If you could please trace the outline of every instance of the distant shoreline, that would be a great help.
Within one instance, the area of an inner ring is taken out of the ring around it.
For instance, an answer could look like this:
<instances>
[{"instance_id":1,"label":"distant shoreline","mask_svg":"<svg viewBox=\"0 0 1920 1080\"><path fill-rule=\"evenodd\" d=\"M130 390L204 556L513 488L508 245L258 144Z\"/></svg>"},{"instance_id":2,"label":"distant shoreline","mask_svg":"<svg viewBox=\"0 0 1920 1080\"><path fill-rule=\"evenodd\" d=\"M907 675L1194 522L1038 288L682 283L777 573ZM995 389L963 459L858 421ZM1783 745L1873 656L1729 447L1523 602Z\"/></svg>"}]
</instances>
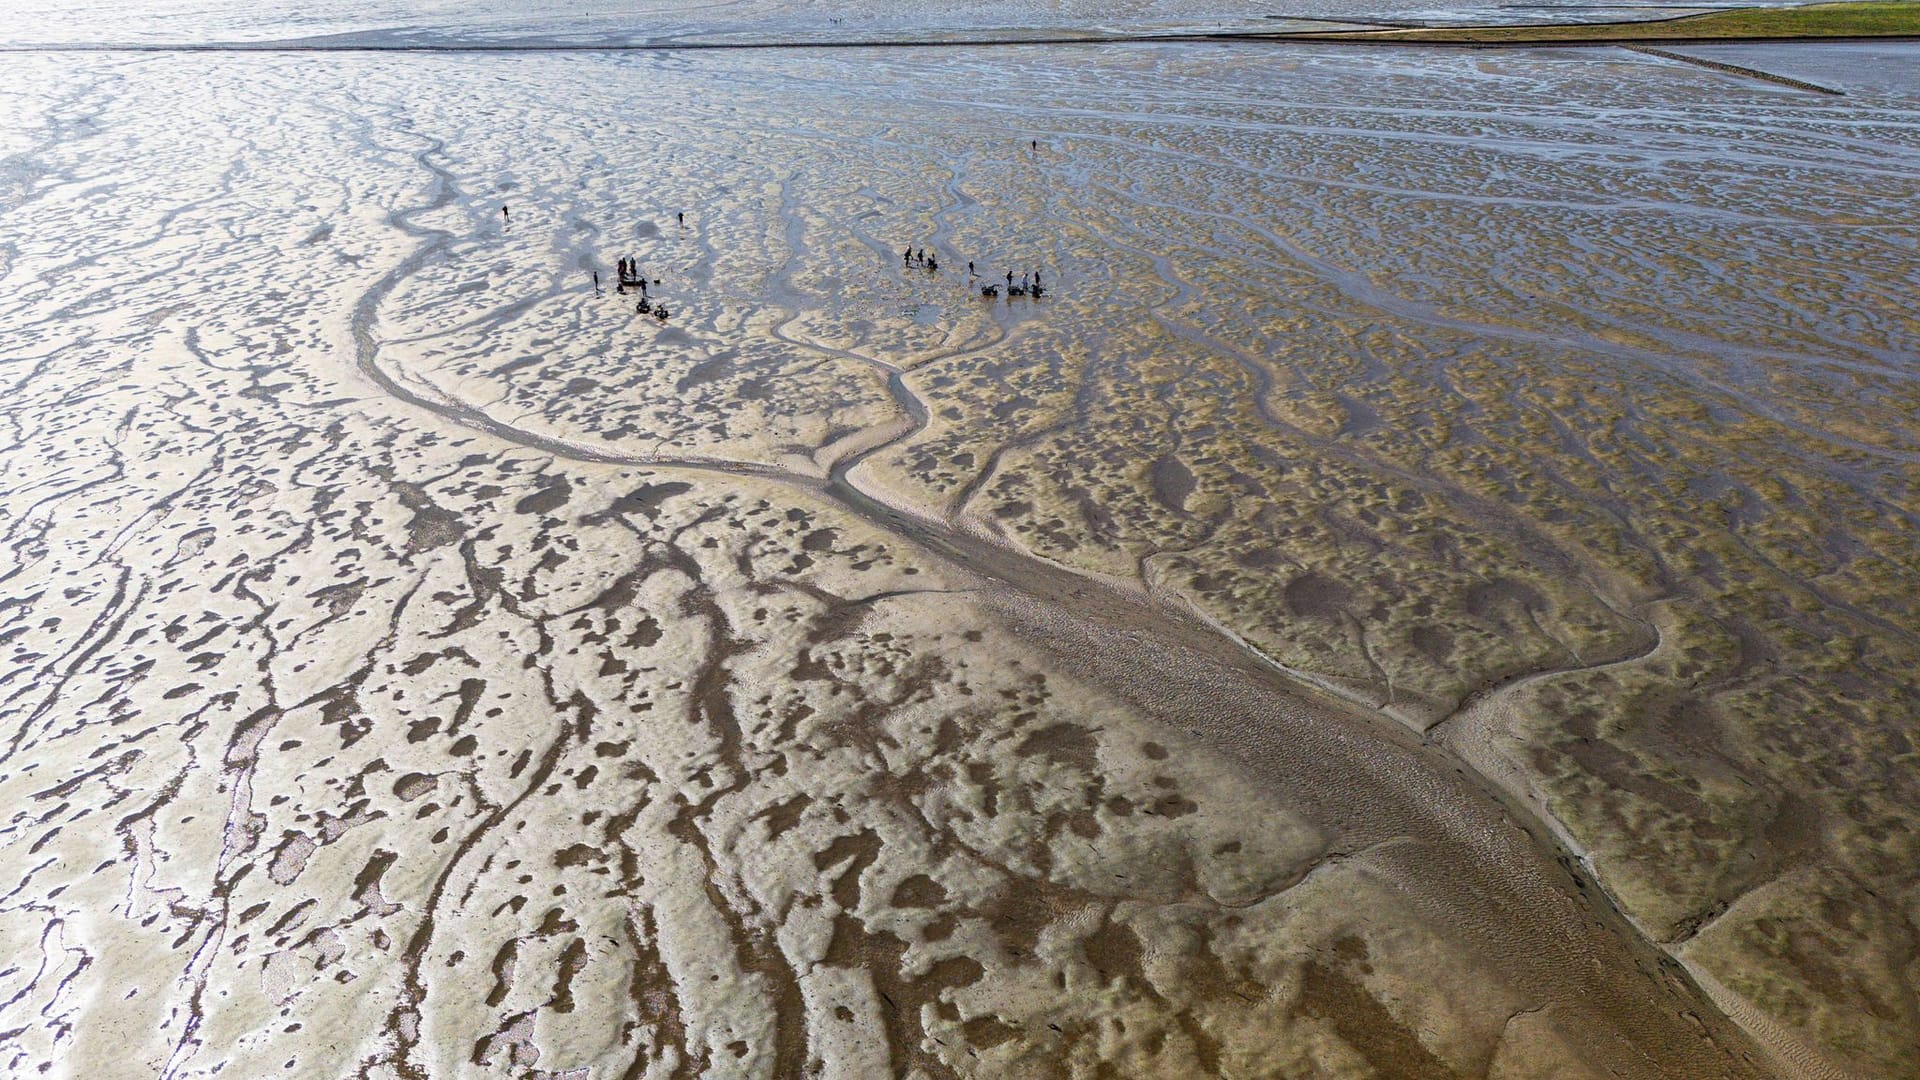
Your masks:
<instances>
[{"instance_id":1,"label":"distant shoreline","mask_svg":"<svg viewBox=\"0 0 1920 1080\"><path fill-rule=\"evenodd\" d=\"M325 37L246 42L0 44L0 53L41 52L181 53L211 52L284 53L563 53L945 48L1082 45L1275 43L1485 48L1614 46L1648 44L1693 45L1744 42L1803 43L1920 40L1920 0L1853 0L1791 7L1737 8L1655 19L1589 23L1547 23L1456 26L1412 26L1378 23L1374 29L1204 31L1127 34L1046 33L852 39L728 41L675 40L583 42L531 39L497 42L448 40L414 41L363 33ZM1322 20L1300 15L1291 21L1357 22L1347 18Z\"/></svg>"}]
</instances>

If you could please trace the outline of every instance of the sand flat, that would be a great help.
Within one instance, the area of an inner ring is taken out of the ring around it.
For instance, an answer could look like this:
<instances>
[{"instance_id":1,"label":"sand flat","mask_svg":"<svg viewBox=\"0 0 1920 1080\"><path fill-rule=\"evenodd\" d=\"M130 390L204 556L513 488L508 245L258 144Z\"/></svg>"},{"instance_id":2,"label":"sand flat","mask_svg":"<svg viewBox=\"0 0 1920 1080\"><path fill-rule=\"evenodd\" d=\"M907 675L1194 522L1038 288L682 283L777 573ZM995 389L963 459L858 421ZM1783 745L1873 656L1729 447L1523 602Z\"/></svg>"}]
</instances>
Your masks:
<instances>
[{"instance_id":1,"label":"sand flat","mask_svg":"<svg viewBox=\"0 0 1920 1080\"><path fill-rule=\"evenodd\" d=\"M1914 477L1916 112L1895 89L1824 99L1621 52L1473 54L1170 46L602 55L17 54L0 92L23 121L0 136L0 318L10 449L1 457L0 898L0 1059L20 1074L483 1076L1901 1075L1915 1057L1911 973ZM611 288L620 257L640 260L663 323ZM982 299L980 286L1037 269L1046 297Z\"/></svg>"}]
</instances>

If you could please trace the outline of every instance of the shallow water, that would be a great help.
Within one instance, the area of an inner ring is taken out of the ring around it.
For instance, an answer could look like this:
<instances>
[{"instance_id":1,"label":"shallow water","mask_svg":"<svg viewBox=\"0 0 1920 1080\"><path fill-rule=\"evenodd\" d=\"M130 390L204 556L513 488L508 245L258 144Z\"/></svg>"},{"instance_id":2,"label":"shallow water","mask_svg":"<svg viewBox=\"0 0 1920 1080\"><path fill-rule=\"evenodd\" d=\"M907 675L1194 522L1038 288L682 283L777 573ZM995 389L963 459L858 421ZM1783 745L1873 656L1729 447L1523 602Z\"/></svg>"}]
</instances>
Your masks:
<instances>
[{"instance_id":1,"label":"shallow water","mask_svg":"<svg viewBox=\"0 0 1920 1080\"><path fill-rule=\"evenodd\" d=\"M527 0L380 0L364 4L345 0L242 2L238 0L151 0L135 5L65 0L17 0L9 9L0 44L182 44L313 41L367 46L473 44L541 46L820 41L1076 33L1127 34L1292 28L1329 18L1322 30L1349 21L1440 23L1588 22L1667 17L1713 9L1724 4L1465 3L1436 5L1426 0L1286 0L1252 7L1209 0L1063 0L1042 5L1004 0L918 0L910 4L882 0L814 6L756 0L687 3L682 0L622 0L573 11Z\"/></svg>"},{"instance_id":2,"label":"shallow water","mask_svg":"<svg viewBox=\"0 0 1920 1080\"><path fill-rule=\"evenodd\" d=\"M1911 867L1915 440L1920 112L1899 79L1852 80L1837 100L1619 50L1475 52L1133 45L897 51L467 55L18 54L0 85L15 124L0 134L7 530L3 904L9 1067L198 1073L663 1075L1289 1075L1390 1069L1496 1075L1897 1071L1913 1052ZM197 22L195 33L340 34L380 20L307 5L279 22ZM619 257L638 257L665 323L611 288ZM523 34L517 8L445 9L469 31ZM1039 270L1046 296L984 299L980 287Z\"/></svg>"},{"instance_id":3,"label":"shallow water","mask_svg":"<svg viewBox=\"0 0 1920 1080\"><path fill-rule=\"evenodd\" d=\"M1793 46L1761 43L1685 47L1684 53L1706 59L1763 70L1864 96L1911 100L1920 96L1920 52L1907 43L1848 42Z\"/></svg>"}]
</instances>

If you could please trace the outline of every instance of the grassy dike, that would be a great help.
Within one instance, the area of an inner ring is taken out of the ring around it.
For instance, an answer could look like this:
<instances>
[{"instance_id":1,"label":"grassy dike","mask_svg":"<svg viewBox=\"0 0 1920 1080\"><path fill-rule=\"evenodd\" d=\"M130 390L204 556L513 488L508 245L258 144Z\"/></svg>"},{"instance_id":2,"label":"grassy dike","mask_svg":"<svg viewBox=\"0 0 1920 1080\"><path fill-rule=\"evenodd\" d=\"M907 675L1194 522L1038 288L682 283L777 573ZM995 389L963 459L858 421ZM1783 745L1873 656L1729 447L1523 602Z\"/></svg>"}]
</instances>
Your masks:
<instances>
[{"instance_id":1,"label":"grassy dike","mask_svg":"<svg viewBox=\"0 0 1920 1080\"><path fill-rule=\"evenodd\" d=\"M1475 45L1538 44L1600 44L1839 38L1883 38L1920 37L1920 0L1870 0L1777 8L1755 8L1713 12L1657 21L1554 25L1491 26L1324 32L1286 36L1304 40Z\"/></svg>"}]
</instances>

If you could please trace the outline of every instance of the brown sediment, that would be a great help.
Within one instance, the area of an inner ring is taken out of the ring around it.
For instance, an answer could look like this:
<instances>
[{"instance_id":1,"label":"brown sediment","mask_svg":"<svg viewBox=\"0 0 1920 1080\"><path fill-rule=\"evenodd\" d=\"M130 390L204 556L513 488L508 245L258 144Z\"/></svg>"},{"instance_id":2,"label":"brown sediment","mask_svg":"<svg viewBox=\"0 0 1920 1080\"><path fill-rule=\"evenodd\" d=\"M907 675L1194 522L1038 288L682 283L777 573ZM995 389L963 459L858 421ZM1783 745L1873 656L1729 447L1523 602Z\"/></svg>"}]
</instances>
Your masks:
<instances>
[{"instance_id":1,"label":"brown sediment","mask_svg":"<svg viewBox=\"0 0 1920 1080\"><path fill-rule=\"evenodd\" d=\"M1806 171L1849 119L1783 106L1763 146L1716 158L1716 177L1566 165L1594 152L1681 153L1734 120L1645 148L1468 98L1399 119L1342 110L1339 59L1279 108L1178 48L1117 59L1119 83L1162 87L1130 105L1030 72L1080 111L1045 184L921 91L887 103L883 124L827 117L846 69L813 58L747 124L700 100L701 138L663 141L650 192L721 174L735 187L687 232L640 234L685 299L672 336L609 319L561 282L595 238L565 181L594 165L600 121L539 106L557 146L537 165L478 131L467 96L412 103L409 75L369 62L347 90L262 58L314 111L244 144L163 162L294 160L347 134L386 215L341 215L333 240L372 258L322 269L265 320L216 235L240 206L297 245L327 182L250 167L183 198L160 171L129 181L190 224L154 239L227 305L141 320L179 281L121 291L131 317L25 290L0 315L37 352L7 421L90 433L16 439L3 629L13 745L0 777L27 808L2 833L22 976L14 1060L104 1061L103 1031L154 1031L182 1067L440 1072L607 1068L635 1076L1099 1073L1202 1076L1273 1070L1741 1075L1801 1071L1897 1060L1910 997L1874 957L1903 956L1897 796L1841 804L1840 773L1903 755L1874 698L1897 702L1911 605L1867 599L1899 575L1898 505L1917 449L1828 408L1860 386L1904 406L1898 313L1828 325L1822 296L1880 297L1898 276L1871 231L1887 169L1798 229L1705 197ZM1051 306L956 302L957 282L896 275L879 239L930 221L942 247L1047 263ZM551 201L573 215L548 252L461 217L511 159L520 229ZM1731 241L1851 251L1848 275L1809 272L1787 299L1760 288ZM159 154L171 121L127 94L112 117ZM27 208L42 231L97 212L75 186ZM1616 83L1519 57L1510 73L1595 94ZM1416 139L1468 187L1358 145ZM1403 250L1380 222L1442 227L1462 251ZM1685 274L1646 221L1690 225ZM1647 92L1678 108L1700 76L1665 71ZM643 218L641 195L615 184L605 220ZM297 342L280 367L215 364L279 345ZM84 818L110 809L118 845L92 846ZM1522 252L1473 230L1493 205ZM1694 304L1691 323L1646 306L1646 291ZM1484 248L1510 278L1478 277L1463 259ZM1201 71L1212 105L1181 96Z\"/></svg>"},{"instance_id":2,"label":"brown sediment","mask_svg":"<svg viewBox=\"0 0 1920 1080\"><path fill-rule=\"evenodd\" d=\"M1111 665L1094 665L1095 678L1163 721L1175 720L1167 715L1169 687L1178 685L1178 678L1168 678L1174 672L1198 668L1204 675L1215 718L1226 721L1232 730L1253 721L1267 738L1288 727L1254 702L1277 692L1289 697L1298 692L1292 687L1266 685L1263 665L1243 666L1241 643L1214 638L1210 627L1195 624L1177 637L1168 636L1171 611L1135 610L1139 600L1104 588L1098 583L1048 566L1002 545L945 528L918 514L909 520L900 510L875 501L848 478L863 458L911 436L910 430L872 448L837 466L830 484L816 490L837 497L849 509L884 527L890 525L934 554L956 561L960 567L1014 590L1007 598L1018 621L1039 623L1040 640L1057 649L1063 636L1097 644L1117 626L1135 635L1145 632L1168 641L1179 640L1186 649L1197 649L1197 656L1186 654L1179 645L1168 655L1169 665L1154 665L1151 688L1138 685L1130 675ZM1297 747L1277 761L1263 755L1257 747L1246 745L1246 737L1236 730L1234 738L1226 738L1219 732L1189 727L1191 731L1252 766L1256 772L1281 780L1289 790L1298 790L1303 779L1286 761ZM1649 1039L1659 1049L1644 1051L1661 1060L1675 1060L1694 1033L1683 1026L1670 1033L1647 1030L1645 1018L1630 1020L1622 1016L1597 1021L1597 1027L1622 1032L1638 1027L1637 1037ZM1231 666L1226 670L1241 669L1243 678L1252 675L1253 684L1240 692L1244 697L1222 716L1217 712L1223 689L1216 681L1222 673L1214 656L1222 657ZM1482 850L1471 856L1447 860L1452 874L1457 874L1460 863L1479 864L1491 861L1501 866L1500 874L1526 877L1531 872L1512 862L1516 853ZM1459 886L1451 883L1426 900L1438 903L1447 914L1442 918L1457 929L1485 917L1465 910L1448 910L1450 902L1441 897ZM1621 991L1589 984L1575 997L1556 1006L1564 1011L1572 1008L1573 999L1588 1007ZM1558 979L1558 970L1570 962L1561 960L1552 965L1554 974L1517 975L1521 985L1538 994ZM1378 800L1384 789L1360 782L1369 815L1379 822L1384 811ZM890 1043L897 1054L911 1052L913 1037L890 1023ZM395 390L400 384L379 373L371 351L362 351L362 367ZM416 402L463 422L475 419L467 412L436 405L408 394ZM1638 943L1645 977L1655 980L1657 968L1645 943ZM857 932L844 916L835 924L834 941L843 942ZM836 891L848 887L864 864L857 858L835 886ZM791 1007L779 1011L788 1019L776 1021L781 1032L794 1032L797 1028ZM1483 898L1498 890L1492 877L1467 892ZM1506 921L1524 918L1521 904L1509 903L1500 914ZM1349 778L1367 774L1368 768L1355 761L1348 761L1343 773ZM702 463L643 458L639 463L685 467ZM816 858L816 865L826 866L840 862L831 847ZM1134 641L1126 656L1129 664L1140 663L1142 642ZM1069 633L1064 626L1088 617L1094 616L1087 629ZM1565 931L1540 931L1526 936L1540 941L1564 935ZM1067 664L1085 664L1085 655L1076 651L1061 655ZM1289 717L1295 725L1319 711L1309 705L1304 711ZM737 925L733 937L742 945L755 936ZM1571 946L1576 956L1599 945L1605 935L1588 945ZM1074 613L1070 615L1057 606L1068 596L1072 596ZM887 960L887 950L881 949L882 971L898 965L896 960ZM1736 1068L1733 1057L1722 1057L1714 1068ZM858 900L853 896L840 896L841 907L852 907ZM743 961L743 969L761 971L761 962ZM1491 952L1497 949L1494 938L1486 938L1481 947ZM1605 969L1617 969L1619 963L1602 960L1595 966ZM1334 815L1358 817L1358 807L1345 811L1333 811ZM1626 922L1614 915L1615 933L1626 929ZM1093 655L1114 655L1114 649L1095 647ZM1183 714L1174 722L1190 724L1196 722L1190 714ZM1588 1044L1587 1054L1602 1053L1598 1044ZM715 905L725 908L724 900L714 891ZM1267 712L1264 724L1249 719ZM890 1014L898 1010L898 1004L889 997ZM479 417L482 428L494 427L489 421ZM1439 808L1427 804L1424 811L1430 815ZM897 1055L894 1060L896 1069L906 1064ZM1512 923L1504 923L1501 932L1512 932ZM871 848L861 857L869 861L874 857ZM1331 717L1316 718L1319 724L1327 724ZM1736 1038L1730 1030L1721 1039ZM1400 771L1405 769L1407 762L1397 762ZM702 696L696 682L696 700ZM862 949L856 955L866 955L871 951ZM1609 1007L1601 1004L1601 1017ZM1537 900L1528 907L1538 910ZM793 1052L782 1049L783 1058ZM1570 961L1583 967L1585 961ZM1497 811L1491 820L1500 820ZM1026 608L1038 602L1035 610Z\"/></svg>"}]
</instances>

